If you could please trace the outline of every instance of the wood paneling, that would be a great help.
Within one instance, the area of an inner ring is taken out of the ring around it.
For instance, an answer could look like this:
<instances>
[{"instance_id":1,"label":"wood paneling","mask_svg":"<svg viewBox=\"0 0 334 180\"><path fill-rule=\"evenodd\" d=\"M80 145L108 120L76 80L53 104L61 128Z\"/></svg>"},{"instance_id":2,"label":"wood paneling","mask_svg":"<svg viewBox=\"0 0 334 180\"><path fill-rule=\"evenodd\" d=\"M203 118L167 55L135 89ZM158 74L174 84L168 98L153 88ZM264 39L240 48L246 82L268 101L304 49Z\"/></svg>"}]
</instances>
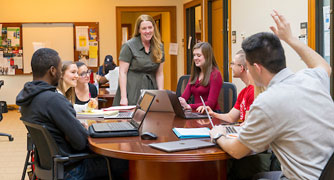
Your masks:
<instances>
[{"instance_id":1,"label":"wood paneling","mask_svg":"<svg viewBox=\"0 0 334 180\"><path fill-rule=\"evenodd\" d=\"M308 46L315 50L316 48L316 0L308 0Z\"/></svg>"}]
</instances>

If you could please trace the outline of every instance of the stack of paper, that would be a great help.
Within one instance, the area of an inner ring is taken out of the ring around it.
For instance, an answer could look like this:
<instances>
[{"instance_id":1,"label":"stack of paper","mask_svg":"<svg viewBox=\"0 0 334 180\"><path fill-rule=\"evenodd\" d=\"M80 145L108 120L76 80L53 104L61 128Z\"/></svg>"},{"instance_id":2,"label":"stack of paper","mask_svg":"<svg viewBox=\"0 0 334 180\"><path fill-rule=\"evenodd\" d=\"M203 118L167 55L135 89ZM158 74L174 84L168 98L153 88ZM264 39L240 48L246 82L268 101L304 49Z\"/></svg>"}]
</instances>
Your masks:
<instances>
[{"instance_id":1,"label":"stack of paper","mask_svg":"<svg viewBox=\"0 0 334 180\"><path fill-rule=\"evenodd\" d=\"M103 111L116 111L114 110L122 111L131 110L136 108L136 105L131 105L129 106L113 106L108 108L104 108Z\"/></svg>"},{"instance_id":2,"label":"stack of paper","mask_svg":"<svg viewBox=\"0 0 334 180\"><path fill-rule=\"evenodd\" d=\"M177 135L178 138L197 138L210 137L209 132L210 129L208 128L173 128L173 132Z\"/></svg>"},{"instance_id":3,"label":"stack of paper","mask_svg":"<svg viewBox=\"0 0 334 180\"><path fill-rule=\"evenodd\" d=\"M106 115L115 115L119 113L119 111L109 111L97 110L93 110L90 112L78 112L77 114L77 118L85 118L100 117L104 117Z\"/></svg>"}]
</instances>

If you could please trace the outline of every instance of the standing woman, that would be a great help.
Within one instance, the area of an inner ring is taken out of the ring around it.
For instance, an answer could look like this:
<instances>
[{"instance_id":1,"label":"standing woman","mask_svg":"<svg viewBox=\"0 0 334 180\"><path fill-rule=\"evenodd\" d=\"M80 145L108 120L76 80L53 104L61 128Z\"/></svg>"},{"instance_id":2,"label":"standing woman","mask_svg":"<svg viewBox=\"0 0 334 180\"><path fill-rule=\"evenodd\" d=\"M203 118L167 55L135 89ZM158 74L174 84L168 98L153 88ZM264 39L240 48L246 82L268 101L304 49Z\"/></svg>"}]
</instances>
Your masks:
<instances>
[{"instance_id":1,"label":"standing woman","mask_svg":"<svg viewBox=\"0 0 334 180\"><path fill-rule=\"evenodd\" d=\"M163 69L164 55L163 46L161 42L160 34L152 17L148 15L142 15L137 18L135 25L134 37L125 43L123 45L120 52L119 61L119 87L113 102L113 105L135 105L140 95L140 89L157 89L162 90L164 85Z\"/></svg>"},{"instance_id":2,"label":"standing woman","mask_svg":"<svg viewBox=\"0 0 334 180\"><path fill-rule=\"evenodd\" d=\"M195 110L200 106L203 106L200 98L201 95L207 107L208 105L213 111L219 112L220 108L218 102L219 93L222 86L222 78L214 56L212 48L210 44L206 42L201 42L194 45L193 51L193 60L191 70L191 74L190 79L181 97L179 97L180 102L184 109ZM191 97L192 94L194 98L194 104L187 104L187 100Z\"/></svg>"},{"instance_id":3,"label":"standing woman","mask_svg":"<svg viewBox=\"0 0 334 180\"><path fill-rule=\"evenodd\" d=\"M72 61L64 61L62 64L61 75L61 79L60 77L59 82L57 87L57 91L62 94L73 104L75 103L75 90L74 90L77 84L78 76L78 69L76 64Z\"/></svg>"},{"instance_id":4,"label":"standing woman","mask_svg":"<svg viewBox=\"0 0 334 180\"><path fill-rule=\"evenodd\" d=\"M98 103L97 102L97 96L98 94L96 86L90 83L89 84L91 71L88 68L83 62L77 61L76 64L78 68L78 74L79 76L75 90L75 96L76 94L74 107L77 113L78 112L79 112L87 110L93 108L97 108Z\"/></svg>"}]
</instances>

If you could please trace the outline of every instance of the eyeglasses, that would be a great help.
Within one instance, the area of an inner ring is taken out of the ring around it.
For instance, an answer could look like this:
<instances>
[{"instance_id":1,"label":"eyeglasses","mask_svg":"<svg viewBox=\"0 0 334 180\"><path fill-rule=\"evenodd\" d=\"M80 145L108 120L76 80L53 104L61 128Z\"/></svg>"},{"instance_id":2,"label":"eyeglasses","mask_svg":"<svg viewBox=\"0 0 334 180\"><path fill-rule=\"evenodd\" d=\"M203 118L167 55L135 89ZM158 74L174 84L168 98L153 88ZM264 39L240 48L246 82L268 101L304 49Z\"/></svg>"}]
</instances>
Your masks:
<instances>
[{"instance_id":1,"label":"eyeglasses","mask_svg":"<svg viewBox=\"0 0 334 180\"><path fill-rule=\"evenodd\" d=\"M85 72L83 72L79 74L79 76L84 77L88 75L89 76L91 74L92 70L88 70Z\"/></svg>"},{"instance_id":2,"label":"eyeglasses","mask_svg":"<svg viewBox=\"0 0 334 180\"><path fill-rule=\"evenodd\" d=\"M237 66L242 66L242 64L236 64L235 62L231 61L230 64L230 66L239 65Z\"/></svg>"}]
</instances>

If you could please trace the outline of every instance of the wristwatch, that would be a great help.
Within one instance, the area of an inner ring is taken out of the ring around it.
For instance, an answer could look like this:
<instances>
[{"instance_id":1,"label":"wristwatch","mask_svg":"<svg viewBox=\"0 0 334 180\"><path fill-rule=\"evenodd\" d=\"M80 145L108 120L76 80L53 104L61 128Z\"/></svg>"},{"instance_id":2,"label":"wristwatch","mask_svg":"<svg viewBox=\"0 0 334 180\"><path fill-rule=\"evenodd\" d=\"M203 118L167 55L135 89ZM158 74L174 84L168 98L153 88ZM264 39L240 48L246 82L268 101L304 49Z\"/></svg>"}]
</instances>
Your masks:
<instances>
[{"instance_id":1,"label":"wristwatch","mask_svg":"<svg viewBox=\"0 0 334 180\"><path fill-rule=\"evenodd\" d=\"M221 137L224 136L225 138L225 134L219 133L218 133L213 137L212 142L215 144L217 144L217 140Z\"/></svg>"}]
</instances>

